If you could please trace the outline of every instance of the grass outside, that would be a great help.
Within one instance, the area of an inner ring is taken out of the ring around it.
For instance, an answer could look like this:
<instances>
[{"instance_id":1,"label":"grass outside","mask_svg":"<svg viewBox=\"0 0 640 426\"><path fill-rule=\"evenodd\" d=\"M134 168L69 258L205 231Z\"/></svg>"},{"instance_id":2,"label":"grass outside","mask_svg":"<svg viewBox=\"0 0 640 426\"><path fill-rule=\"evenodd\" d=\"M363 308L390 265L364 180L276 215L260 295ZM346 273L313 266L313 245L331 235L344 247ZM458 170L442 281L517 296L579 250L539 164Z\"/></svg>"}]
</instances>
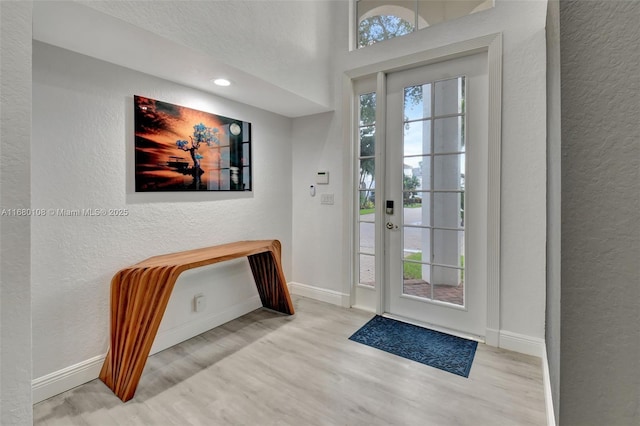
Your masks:
<instances>
[{"instance_id":1,"label":"grass outside","mask_svg":"<svg viewBox=\"0 0 640 426\"><path fill-rule=\"evenodd\" d=\"M405 280L414 279L422 279L422 263L405 262L404 261L403 272L403 277ZM405 260L411 260L416 262L420 262L422 259L422 253L412 253L405 258Z\"/></svg>"},{"instance_id":2,"label":"grass outside","mask_svg":"<svg viewBox=\"0 0 640 426\"><path fill-rule=\"evenodd\" d=\"M363 209L360 209L360 215L372 214L375 213L375 208L367 208ZM404 208L418 208L422 207L422 204L418 203L411 203L413 204L408 204L404 205Z\"/></svg>"},{"instance_id":3,"label":"grass outside","mask_svg":"<svg viewBox=\"0 0 640 426\"><path fill-rule=\"evenodd\" d=\"M422 263L414 263L422 261L422 252L413 253L405 257L405 260L414 261L412 262L404 262L403 269L403 278L406 280L418 279L422 279ZM464 255L460 255L460 267L463 268L461 271L461 281L464 282L464 259Z\"/></svg>"}]
</instances>

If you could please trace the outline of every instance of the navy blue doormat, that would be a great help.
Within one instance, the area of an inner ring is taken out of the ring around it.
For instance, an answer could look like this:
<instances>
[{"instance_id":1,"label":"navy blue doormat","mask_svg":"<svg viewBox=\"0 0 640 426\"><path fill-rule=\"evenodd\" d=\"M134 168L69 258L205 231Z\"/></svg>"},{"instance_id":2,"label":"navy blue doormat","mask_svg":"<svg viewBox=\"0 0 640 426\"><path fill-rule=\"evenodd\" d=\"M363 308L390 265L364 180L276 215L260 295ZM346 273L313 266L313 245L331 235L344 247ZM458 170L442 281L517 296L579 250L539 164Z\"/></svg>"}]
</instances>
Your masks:
<instances>
[{"instance_id":1,"label":"navy blue doormat","mask_svg":"<svg viewBox=\"0 0 640 426\"><path fill-rule=\"evenodd\" d=\"M380 316L376 316L352 335L349 339L411 360L415 361L464 377L468 377L477 347L477 342L409 324Z\"/></svg>"}]
</instances>

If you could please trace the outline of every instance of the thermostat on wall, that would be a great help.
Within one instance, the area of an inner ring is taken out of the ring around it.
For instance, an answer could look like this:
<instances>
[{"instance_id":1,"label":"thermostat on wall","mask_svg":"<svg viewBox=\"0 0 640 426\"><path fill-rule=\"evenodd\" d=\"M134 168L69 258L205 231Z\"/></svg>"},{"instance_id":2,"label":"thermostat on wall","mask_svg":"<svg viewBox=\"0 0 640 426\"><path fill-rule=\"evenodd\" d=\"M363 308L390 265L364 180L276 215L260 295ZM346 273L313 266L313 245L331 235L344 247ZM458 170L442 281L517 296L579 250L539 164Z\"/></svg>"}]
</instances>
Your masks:
<instances>
[{"instance_id":1,"label":"thermostat on wall","mask_svg":"<svg viewBox=\"0 0 640 426\"><path fill-rule=\"evenodd\" d=\"M329 182L329 172L327 171L318 171L317 174L317 178L316 180L317 184L328 184Z\"/></svg>"}]
</instances>

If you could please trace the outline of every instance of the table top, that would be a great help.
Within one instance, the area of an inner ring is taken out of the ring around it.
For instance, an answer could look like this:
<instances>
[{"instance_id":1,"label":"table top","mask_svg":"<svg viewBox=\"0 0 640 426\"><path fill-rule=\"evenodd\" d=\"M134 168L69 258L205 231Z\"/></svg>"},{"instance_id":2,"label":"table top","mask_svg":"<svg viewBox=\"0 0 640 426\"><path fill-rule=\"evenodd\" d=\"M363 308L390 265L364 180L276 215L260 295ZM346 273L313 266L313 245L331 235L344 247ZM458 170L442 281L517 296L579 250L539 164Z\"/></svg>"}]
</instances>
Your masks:
<instances>
[{"instance_id":1,"label":"table top","mask_svg":"<svg viewBox=\"0 0 640 426\"><path fill-rule=\"evenodd\" d=\"M152 257L144 260L126 269L139 268L143 268L163 266L188 266L190 269L196 267L261 253L268 251L274 251L280 254L281 246L279 240L257 240L253 241L243 241L202 248L167 254Z\"/></svg>"}]
</instances>

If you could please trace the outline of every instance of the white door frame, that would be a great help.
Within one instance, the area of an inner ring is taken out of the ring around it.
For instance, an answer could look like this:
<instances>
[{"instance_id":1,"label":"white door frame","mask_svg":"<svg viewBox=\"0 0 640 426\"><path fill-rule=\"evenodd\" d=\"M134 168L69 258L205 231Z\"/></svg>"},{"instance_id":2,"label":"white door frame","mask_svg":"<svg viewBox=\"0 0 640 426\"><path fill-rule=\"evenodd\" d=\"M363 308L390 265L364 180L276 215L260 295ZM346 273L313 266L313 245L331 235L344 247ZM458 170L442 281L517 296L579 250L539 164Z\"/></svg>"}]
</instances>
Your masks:
<instances>
[{"instance_id":1,"label":"white door frame","mask_svg":"<svg viewBox=\"0 0 640 426\"><path fill-rule=\"evenodd\" d=\"M487 313L485 342L492 346L499 346L500 314L500 225L501 159L501 114L502 84L502 33L496 33L468 40L350 70L344 73L343 82L344 139L349 147L350 156L348 177L345 181L345 194L349 194L346 229L353 235L353 222L356 206L352 196L355 179L354 162L356 133L355 122L355 106L354 81L363 78L377 76L377 93L386 93L386 77L389 73L440 62L486 51L488 60L488 150L487 263ZM378 96L376 119L376 163L380 164L377 153L385 146L385 133L386 101L384 96ZM384 299L383 272L376 275L376 313L380 314L384 312ZM355 259L351 255L350 262L349 280L345 285L345 293L351 294L351 306L355 303L355 284L353 267ZM348 253L355 253L355 240L348 238ZM376 192L376 200L386 200L384 193ZM377 203L376 209L383 209L382 203Z\"/></svg>"}]
</instances>

